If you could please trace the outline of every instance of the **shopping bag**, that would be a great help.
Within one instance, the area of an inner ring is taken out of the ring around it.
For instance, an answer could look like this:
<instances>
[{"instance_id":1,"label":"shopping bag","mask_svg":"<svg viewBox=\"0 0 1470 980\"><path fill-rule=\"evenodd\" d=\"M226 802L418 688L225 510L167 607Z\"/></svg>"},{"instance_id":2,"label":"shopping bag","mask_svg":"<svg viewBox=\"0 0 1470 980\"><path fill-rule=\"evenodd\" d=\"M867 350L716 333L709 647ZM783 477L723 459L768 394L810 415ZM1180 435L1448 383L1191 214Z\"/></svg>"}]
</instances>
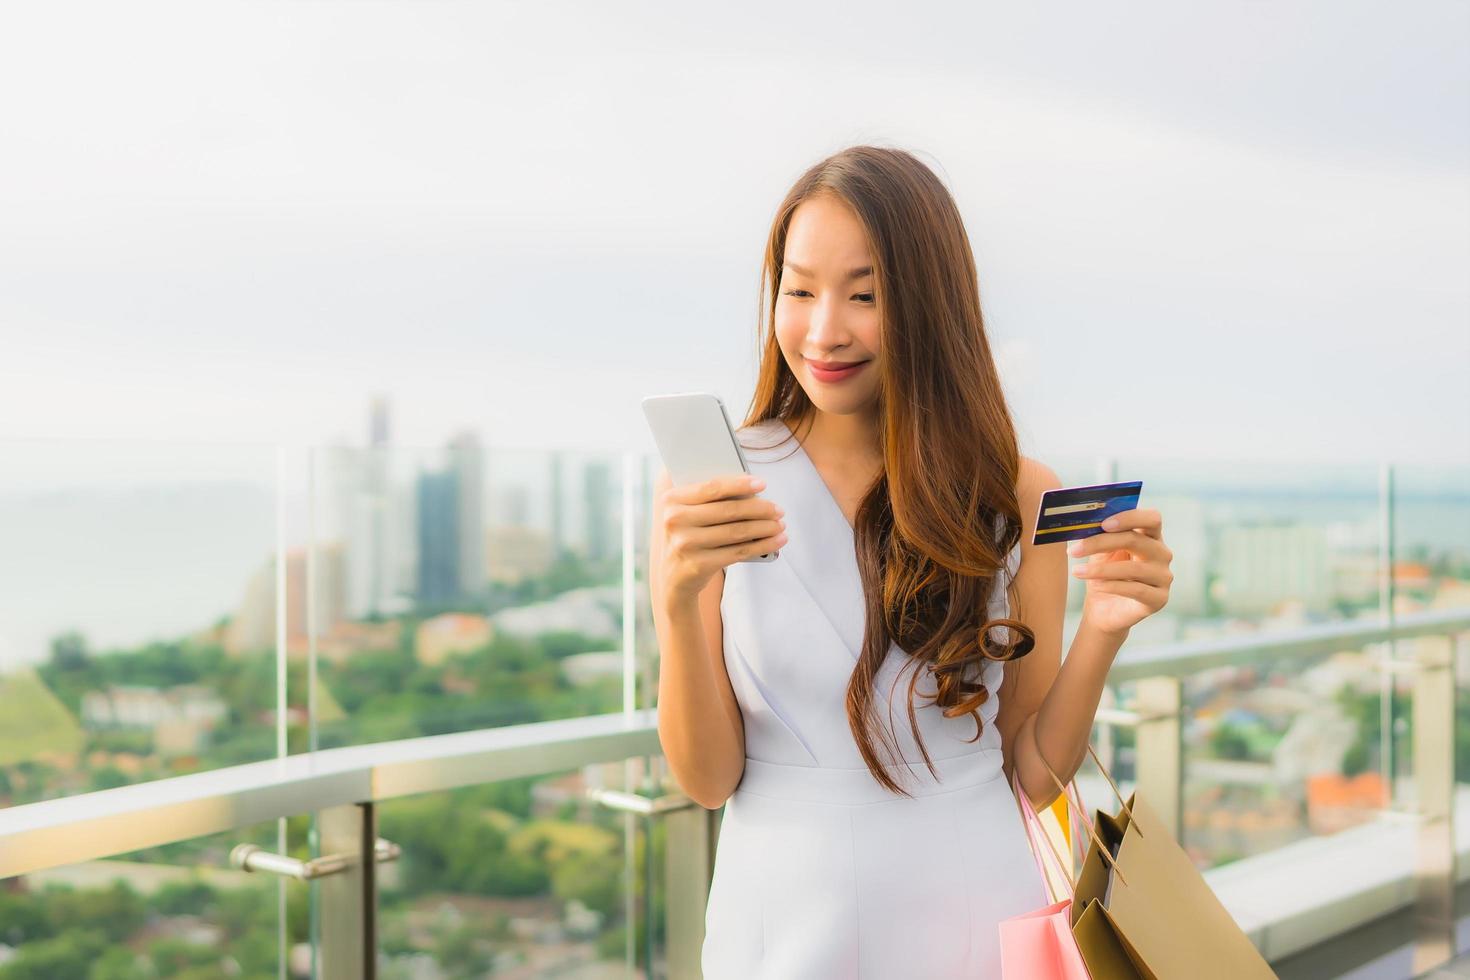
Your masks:
<instances>
[{"instance_id":1,"label":"shopping bag","mask_svg":"<svg viewBox=\"0 0 1470 980\"><path fill-rule=\"evenodd\" d=\"M1135 791L1126 801L1089 744L1089 749L1119 800L1121 811L1115 816L1098 810L1088 827L1090 844L1076 881L1069 912L1074 939L1093 980L1249 980L1277 976L1207 884L1191 860L1147 802Z\"/></svg>"},{"instance_id":2,"label":"shopping bag","mask_svg":"<svg viewBox=\"0 0 1470 980\"><path fill-rule=\"evenodd\" d=\"M1072 900L1068 894L1056 901L1036 910L1007 918L998 923L1002 980L1091 980L1072 932L1070 911ZM1021 807L1023 826L1044 887L1053 892L1052 881L1061 880L1064 890L1070 891L1074 877L1069 861L1065 863L1013 772L1012 787ZM1061 878L1049 880L1043 855L1053 858ZM1070 842L1077 837L1066 832L1069 860L1071 856Z\"/></svg>"}]
</instances>

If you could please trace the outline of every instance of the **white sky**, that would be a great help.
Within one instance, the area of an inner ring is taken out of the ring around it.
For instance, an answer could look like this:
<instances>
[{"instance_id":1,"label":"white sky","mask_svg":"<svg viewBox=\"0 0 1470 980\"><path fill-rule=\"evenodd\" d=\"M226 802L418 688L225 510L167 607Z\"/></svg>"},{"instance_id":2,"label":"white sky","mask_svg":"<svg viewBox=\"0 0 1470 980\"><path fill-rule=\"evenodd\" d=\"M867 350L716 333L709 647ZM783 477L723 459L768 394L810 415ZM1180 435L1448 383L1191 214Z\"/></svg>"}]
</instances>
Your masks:
<instances>
[{"instance_id":1,"label":"white sky","mask_svg":"<svg viewBox=\"0 0 1470 980\"><path fill-rule=\"evenodd\" d=\"M390 393L397 441L430 445L467 426L494 445L654 449L637 404L644 394L710 389L741 416L754 378L756 274L771 213L794 177L817 158L855 141L904 146L934 161L960 201L977 255L988 325L1028 455L1467 463L1470 452L1470 10L1465 3L1287 3L667 5L317 2L12 4L0 29L0 437L311 443L364 436L369 393Z\"/></svg>"}]
</instances>

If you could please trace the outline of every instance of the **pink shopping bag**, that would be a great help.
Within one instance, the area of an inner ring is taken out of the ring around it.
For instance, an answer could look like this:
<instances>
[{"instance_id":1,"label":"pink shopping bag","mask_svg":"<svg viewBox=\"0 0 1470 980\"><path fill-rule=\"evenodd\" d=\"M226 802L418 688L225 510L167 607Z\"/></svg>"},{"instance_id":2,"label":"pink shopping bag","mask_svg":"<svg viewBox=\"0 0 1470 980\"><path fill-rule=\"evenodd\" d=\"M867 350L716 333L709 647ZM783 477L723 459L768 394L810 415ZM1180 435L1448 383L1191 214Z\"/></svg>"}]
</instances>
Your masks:
<instances>
[{"instance_id":1,"label":"pink shopping bag","mask_svg":"<svg viewBox=\"0 0 1470 980\"><path fill-rule=\"evenodd\" d=\"M1072 932L1070 910L1072 899L1069 895L1047 906L1003 920L998 924L1003 980L1091 980ZM1049 854L1055 861L1070 891L1075 876L1070 865L1064 863L1013 772L1012 788L1021 808L1024 827L1044 888L1047 880L1042 854ZM1069 813L1080 817L1081 805L1069 783ZM1068 833L1069 844L1082 842L1082 834Z\"/></svg>"}]
</instances>

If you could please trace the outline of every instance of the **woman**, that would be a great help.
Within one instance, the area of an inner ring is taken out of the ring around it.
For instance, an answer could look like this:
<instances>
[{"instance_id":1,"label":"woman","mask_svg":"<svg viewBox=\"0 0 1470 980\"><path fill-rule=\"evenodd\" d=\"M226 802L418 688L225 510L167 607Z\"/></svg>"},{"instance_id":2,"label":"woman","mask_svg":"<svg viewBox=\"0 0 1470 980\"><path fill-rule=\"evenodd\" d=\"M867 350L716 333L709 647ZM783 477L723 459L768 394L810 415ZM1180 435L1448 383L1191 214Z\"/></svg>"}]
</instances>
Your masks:
<instances>
[{"instance_id":1,"label":"woman","mask_svg":"<svg viewBox=\"0 0 1470 980\"><path fill-rule=\"evenodd\" d=\"M1039 809L1058 795L1047 765L1065 782L1081 764L1106 675L1131 626L1164 606L1172 579L1158 511L1139 509L1117 515L1117 527L1071 544L1087 587L1082 620L1063 664L1060 650L1067 577L1062 549L1030 545L1041 492L1061 485L1049 467L1021 455L984 330L973 258L957 206L926 165L903 151L859 145L819 162L798 179L777 212L765 255L763 353L752 411L738 433L754 474L674 488L663 471L655 491L650 588L661 651L659 731L672 773L686 793L706 808L724 807L706 918L705 978L998 977L997 922L1047 903L1020 821L1010 775ZM773 562L741 560L780 548Z\"/></svg>"}]
</instances>

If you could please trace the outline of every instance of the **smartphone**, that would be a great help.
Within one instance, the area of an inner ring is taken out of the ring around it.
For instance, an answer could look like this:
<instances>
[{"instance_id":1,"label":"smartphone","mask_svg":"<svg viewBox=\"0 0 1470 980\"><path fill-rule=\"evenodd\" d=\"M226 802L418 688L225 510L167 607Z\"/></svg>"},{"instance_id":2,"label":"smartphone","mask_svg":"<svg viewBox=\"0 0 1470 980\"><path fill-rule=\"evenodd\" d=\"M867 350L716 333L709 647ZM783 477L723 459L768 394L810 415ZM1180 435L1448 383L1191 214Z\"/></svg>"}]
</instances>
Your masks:
<instances>
[{"instance_id":1,"label":"smartphone","mask_svg":"<svg viewBox=\"0 0 1470 980\"><path fill-rule=\"evenodd\" d=\"M705 392L691 392L644 397L642 401L643 410L666 468L674 485L678 486L751 471L722 401L716 395ZM772 562L779 554L778 550L740 561Z\"/></svg>"}]
</instances>

